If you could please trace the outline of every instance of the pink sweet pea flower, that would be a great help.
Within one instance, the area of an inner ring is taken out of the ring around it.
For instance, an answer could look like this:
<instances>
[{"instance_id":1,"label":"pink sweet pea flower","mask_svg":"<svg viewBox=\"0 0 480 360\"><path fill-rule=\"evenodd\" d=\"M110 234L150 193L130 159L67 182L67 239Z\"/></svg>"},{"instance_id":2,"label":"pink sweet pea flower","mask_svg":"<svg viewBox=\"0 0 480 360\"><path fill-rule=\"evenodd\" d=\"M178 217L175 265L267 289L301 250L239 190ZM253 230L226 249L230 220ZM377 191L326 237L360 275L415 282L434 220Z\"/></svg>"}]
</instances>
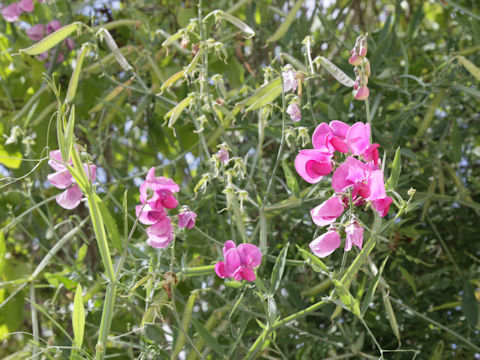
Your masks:
<instances>
[{"instance_id":1,"label":"pink sweet pea flower","mask_svg":"<svg viewBox=\"0 0 480 360\"><path fill-rule=\"evenodd\" d=\"M374 143L367 148L363 154L363 157L366 162L373 162L374 167L378 166L379 154L378 147L379 149L380 145L376 143Z\"/></svg>"},{"instance_id":2,"label":"pink sweet pea flower","mask_svg":"<svg viewBox=\"0 0 480 360\"><path fill-rule=\"evenodd\" d=\"M54 32L62 27L60 22L56 19L54 20L53 20L46 25L46 30L47 34Z\"/></svg>"},{"instance_id":3,"label":"pink sweet pea flower","mask_svg":"<svg viewBox=\"0 0 480 360\"><path fill-rule=\"evenodd\" d=\"M324 226L332 224L339 216L343 213L344 207L342 200L337 196L333 196L320 205L314 208L310 212L314 223L319 226Z\"/></svg>"},{"instance_id":4,"label":"pink sweet pea flower","mask_svg":"<svg viewBox=\"0 0 480 360\"><path fill-rule=\"evenodd\" d=\"M315 149L320 149L332 153L336 150L343 153L348 153L348 147L345 141L348 132L350 128L350 126L341 121L335 120L330 122L330 124L325 123L321 123L315 130L312 136L312 143Z\"/></svg>"},{"instance_id":5,"label":"pink sweet pea flower","mask_svg":"<svg viewBox=\"0 0 480 360\"><path fill-rule=\"evenodd\" d=\"M171 220L169 217L165 217L165 218L157 222L151 226L146 230L148 237L147 244L153 247L162 249L167 247L173 239L174 235L174 229L171 224Z\"/></svg>"},{"instance_id":6,"label":"pink sweet pea flower","mask_svg":"<svg viewBox=\"0 0 480 360\"><path fill-rule=\"evenodd\" d=\"M290 118L293 122L297 122L301 120L301 111L297 103L291 103L287 108L286 112L290 117Z\"/></svg>"},{"instance_id":7,"label":"pink sweet pea flower","mask_svg":"<svg viewBox=\"0 0 480 360\"><path fill-rule=\"evenodd\" d=\"M237 248L233 241L230 240L224 243L223 252L225 261L218 262L215 266L215 273L221 278L232 278L240 282L243 278L247 281L255 281L256 277L254 270L254 268L260 265L262 258L262 253L255 245L246 243L240 244Z\"/></svg>"},{"instance_id":8,"label":"pink sweet pea flower","mask_svg":"<svg viewBox=\"0 0 480 360\"><path fill-rule=\"evenodd\" d=\"M18 20L20 15L24 12L22 10L20 7L18 2L16 2L2 8L1 12L4 19L8 22L14 22Z\"/></svg>"},{"instance_id":9,"label":"pink sweet pea flower","mask_svg":"<svg viewBox=\"0 0 480 360\"><path fill-rule=\"evenodd\" d=\"M293 68L289 67L286 71L282 72L283 84L283 90L285 93L291 90L294 92L296 91L298 83L296 77L297 75Z\"/></svg>"},{"instance_id":10,"label":"pink sweet pea flower","mask_svg":"<svg viewBox=\"0 0 480 360\"><path fill-rule=\"evenodd\" d=\"M157 207L155 208L148 204L143 205L136 205L136 215L141 223L145 225L152 225L164 219L167 215L166 210L162 207Z\"/></svg>"},{"instance_id":11,"label":"pink sweet pea flower","mask_svg":"<svg viewBox=\"0 0 480 360\"><path fill-rule=\"evenodd\" d=\"M319 182L324 176L330 174L332 170L332 161L331 161L333 154L329 153L326 153L316 149L306 149L300 151L295 160L295 168L299 175L306 181L312 184Z\"/></svg>"},{"instance_id":12,"label":"pink sweet pea flower","mask_svg":"<svg viewBox=\"0 0 480 360\"><path fill-rule=\"evenodd\" d=\"M319 237L313 240L309 245L312 252L318 257L322 258L327 256L334 252L338 248L339 248L341 243L340 236L336 230L330 230Z\"/></svg>"},{"instance_id":13,"label":"pink sweet pea flower","mask_svg":"<svg viewBox=\"0 0 480 360\"><path fill-rule=\"evenodd\" d=\"M347 188L353 186L358 183L366 182L367 179L372 170L366 164L359 160L353 157L348 157L335 171L332 176L332 186L335 192L339 193L343 192Z\"/></svg>"},{"instance_id":14,"label":"pink sweet pea flower","mask_svg":"<svg viewBox=\"0 0 480 360\"><path fill-rule=\"evenodd\" d=\"M355 66L359 66L363 61L363 57L358 54L356 54L354 53L349 59L348 61L350 65Z\"/></svg>"},{"instance_id":15,"label":"pink sweet pea flower","mask_svg":"<svg viewBox=\"0 0 480 360\"><path fill-rule=\"evenodd\" d=\"M50 152L50 159L48 163L55 171L55 173L49 174L47 177L51 184L58 189L66 189L65 191L56 197L57 203L62 207L69 210L76 208L79 204L83 195L83 194L70 173L63 163L62 156L60 150L55 150ZM91 165L83 164L83 169L92 183L95 179L96 173L96 165ZM71 159L68 165L72 165Z\"/></svg>"},{"instance_id":16,"label":"pink sweet pea flower","mask_svg":"<svg viewBox=\"0 0 480 360\"><path fill-rule=\"evenodd\" d=\"M142 204L146 202L149 197L148 191L151 191L153 193L153 197L149 200L149 204L152 200L152 202L159 203L168 208L172 208L176 207L178 203L176 199L173 197L173 193L179 192L180 188L174 181L168 178L162 177L155 177L155 169L153 166L148 172L145 181L141 184L140 189L140 201Z\"/></svg>"},{"instance_id":17,"label":"pink sweet pea flower","mask_svg":"<svg viewBox=\"0 0 480 360\"><path fill-rule=\"evenodd\" d=\"M185 228L185 227L189 229L193 228L195 225L195 220L198 214L188 209L179 213L178 218L178 227L181 228Z\"/></svg>"},{"instance_id":18,"label":"pink sweet pea flower","mask_svg":"<svg viewBox=\"0 0 480 360\"><path fill-rule=\"evenodd\" d=\"M351 126L347 134L346 138L346 142L349 148L353 155L361 155L367 150L370 145L370 125L362 122L358 122Z\"/></svg>"},{"instance_id":19,"label":"pink sweet pea flower","mask_svg":"<svg viewBox=\"0 0 480 360\"><path fill-rule=\"evenodd\" d=\"M225 165L227 165L229 161L229 154L228 150L224 147L222 147L217 153L217 155L221 162Z\"/></svg>"},{"instance_id":20,"label":"pink sweet pea flower","mask_svg":"<svg viewBox=\"0 0 480 360\"><path fill-rule=\"evenodd\" d=\"M26 30L26 33L29 38L34 41L39 41L44 38L45 34L45 26L42 24L38 24L36 25L35 25Z\"/></svg>"},{"instance_id":21,"label":"pink sweet pea flower","mask_svg":"<svg viewBox=\"0 0 480 360\"><path fill-rule=\"evenodd\" d=\"M386 196L385 198L374 200L372 204L373 208L378 212L381 217L385 217L387 214L389 210L390 206L393 201L392 197Z\"/></svg>"},{"instance_id":22,"label":"pink sweet pea flower","mask_svg":"<svg viewBox=\"0 0 480 360\"><path fill-rule=\"evenodd\" d=\"M355 92L355 96L354 94L356 100L364 100L368 99L369 95L369 90L367 86L362 86L358 88L359 89Z\"/></svg>"},{"instance_id":23,"label":"pink sweet pea flower","mask_svg":"<svg viewBox=\"0 0 480 360\"><path fill-rule=\"evenodd\" d=\"M367 183L369 190L369 195L366 200L372 201L385 198L386 197L384 180L383 171L381 170L375 170L370 173L368 178Z\"/></svg>"},{"instance_id":24,"label":"pink sweet pea flower","mask_svg":"<svg viewBox=\"0 0 480 360\"><path fill-rule=\"evenodd\" d=\"M364 229L355 221L354 221L345 228L346 238L345 247L345 251L350 251L353 245L357 246L360 250L362 249L363 241L363 237Z\"/></svg>"}]
</instances>

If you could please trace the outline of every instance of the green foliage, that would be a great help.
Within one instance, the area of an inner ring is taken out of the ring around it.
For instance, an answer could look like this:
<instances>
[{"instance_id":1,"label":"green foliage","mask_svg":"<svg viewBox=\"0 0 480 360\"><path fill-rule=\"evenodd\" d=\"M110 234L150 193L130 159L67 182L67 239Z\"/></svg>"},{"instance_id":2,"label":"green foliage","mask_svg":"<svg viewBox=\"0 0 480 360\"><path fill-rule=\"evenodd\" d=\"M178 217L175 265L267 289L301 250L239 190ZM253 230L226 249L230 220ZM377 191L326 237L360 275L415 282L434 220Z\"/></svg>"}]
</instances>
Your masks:
<instances>
[{"instance_id":1,"label":"green foliage","mask_svg":"<svg viewBox=\"0 0 480 360\"><path fill-rule=\"evenodd\" d=\"M480 209L480 157L479 96L480 7L475 1L335 1L326 5L320 1L120 1L102 6L93 2L60 0L35 3L35 11L21 15L22 24L0 21L0 166L2 192L0 196L0 337L3 341L0 357L69 358L164 358L249 358L324 359L332 358L437 359L447 358L472 359L479 352L480 258L478 243L478 220ZM352 99L353 69L347 61L357 36L368 32L368 54L371 64L369 108L374 141L380 144L381 165L389 176L387 192L395 201L383 223L368 210L358 220L366 226L363 250L352 249L344 258L340 250L321 260L311 253L307 245L324 231L314 226L308 212L331 195L329 180L310 186L294 172L293 160L300 149L312 147L308 140L318 124L337 119L348 123L367 120L365 103ZM177 199L198 213L196 228L178 231L172 246L162 251L145 245L145 227L135 221L138 186L153 165L159 176L169 177L182 186ZM258 244L264 255L254 283L219 279L212 268L221 258L225 240ZM60 208L54 200L60 191L48 185L48 151L58 149L75 163L71 171L88 199L71 212ZM289 63L302 75L300 94L302 121L294 124L281 111L294 97L282 92L281 70ZM26 35L25 24L45 24L57 18L64 26L34 45ZM91 186L81 164L89 159L98 166L97 182ZM229 149L230 161L222 164L217 155L220 145ZM71 52L64 43L68 36L76 42ZM36 55L49 50L48 61ZM61 52L65 60L55 62Z\"/></svg>"}]
</instances>

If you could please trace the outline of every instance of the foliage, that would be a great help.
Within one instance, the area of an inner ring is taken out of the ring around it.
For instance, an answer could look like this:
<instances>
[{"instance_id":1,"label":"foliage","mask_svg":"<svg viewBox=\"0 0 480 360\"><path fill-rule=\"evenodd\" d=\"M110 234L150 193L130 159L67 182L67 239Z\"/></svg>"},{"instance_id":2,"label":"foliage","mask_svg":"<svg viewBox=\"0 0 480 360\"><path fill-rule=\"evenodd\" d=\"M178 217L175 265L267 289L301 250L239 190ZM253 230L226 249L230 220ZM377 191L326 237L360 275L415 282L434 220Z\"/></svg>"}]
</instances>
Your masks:
<instances>
[{"instance_id":1,"label":"foliage","mask_svg":"<svg viewBox=\"0 0 480 360\"><path fill-rule=\"evenodd\" d=\"M480 286L478 232L480 205L480 158L479 95L480 7L476 1L318 1L224 0L212 2L172 1L56 1L35 2L34 11L20 15L23 22L0 21L0 159L2 176L0 250L0 330L2 358L27 358L41 352L37 358L102 358L105 353L120 358L330 358L467 359L480 356L479 327ZM311 146L310 137L318 124L336 119L350 124L368 121L365 104L369 104L374 142L378 142L389 191L395 194L395 204L383 222L369 210L359 218L369 228L363 250L338 251L321 261L309 251L308 244L320 234L307 213L332 195L329 180L310 186L292 170L297 151ZM139 186L152 165L159 174L173 179L181 188L178 199L197 213L196 227L178 231L171 246L162 250L146 246L145 227L135 220ZM58 149L73 157L75 170L89 160L97 165L97 181L91 186L82 170L73 175L89 202L67 211L54 202L59 191L48 183L48 151ZM264 256L254 283L216 277L213 265L222 259L222 245L228 240L258 244ZM354 100L349 81L355 77L347 59L357 36L366 32L371 66L369 103ZM293 124L285 113L290 96L282 91L281 71L287 63L304 75L301 90L301 121ZM25 33L26 24L46 24L55 19L67 26L35 46ZM232 156L226 165L217 153L223 147ZM76 42L73 51L65 44L68 36ZM50 50L47 61L33 55ZM55 62L61 52L65 59Z\"/></svg>"}]
</instances>

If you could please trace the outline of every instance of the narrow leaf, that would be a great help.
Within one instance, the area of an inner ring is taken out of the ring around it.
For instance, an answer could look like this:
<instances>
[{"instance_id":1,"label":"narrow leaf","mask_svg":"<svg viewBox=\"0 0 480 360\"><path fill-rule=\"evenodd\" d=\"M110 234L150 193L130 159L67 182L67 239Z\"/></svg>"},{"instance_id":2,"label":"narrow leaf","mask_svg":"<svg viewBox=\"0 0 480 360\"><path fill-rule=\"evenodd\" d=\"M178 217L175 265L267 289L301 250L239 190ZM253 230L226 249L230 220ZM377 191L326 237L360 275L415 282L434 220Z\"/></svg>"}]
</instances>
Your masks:
<instances>
[{"instance_id":1,"label":"narrow leaf","mask_svg":"<svg viewBox=\"0 0 480 360\"><path fill-rule=\"evenodd\" d=\"M180 31L179 31L174 34L170 35L162 44L162 47L165 47L173 43L177 40L182 36L182 32Z\"/></svg>"},{"instance_id":2,"label":"narrow leaf","mask_svg":"<svg viewBox=\"0 0 480 360\"><path fill-rule=\"evenodd\" d=\"M321 56L318 56L313 62L317 64L317 67L319 64L328 72L338 81L343 85L349 87L353 87L355 83L356 82L347 75L339 68L329 60L328 59Z\"/></svg>"},{"instance_id":3,"label":"narrow leaf","mask_svg":"<svg viewBox=\"0 0 480 360\"><path fill-rule=\"evenodd\" d=\"M280 84L275 87L269 92L263 96L245 110L247 112L259 109L264 106L272 102L278 97L282 94L282 85Z\"/></svg>"},{"instance_id":4,"label":"narrow leaf","mask_svg":"<svg viewBox=\"0 0 480 360\"><path fill-rule=\"evenodd\" d=\"M178 72L169 77L162 85L160 89L160 93L164 92L165 90L166 89L173 85L173 84L179 80L184 77L185 71L186 70L182 70Z\"/></svg>"},{"instance_id":5,"label":"narrow leaf","mask_svg":"<svg viewBox=\"0 0 480 360\"><path fill-rule=\"evenodd\" d=\"M456 119L452 119L451 138L452 156L452 160L456 163L460 162L461 158L461 139L459 133L458 124Z\"/></svg>"},{"instance_id":6,"label":"narrow leaf","mask_svg":"<svg viewBox=\"0 0 480 360\"><path fill-rule=\"evenodd\" d=\"M401 172L402 167L401 164L401 151L399 146L396 151L394 159L392 164L392 168L390 177L388 180L389 185L392 189L396 189Z\"/></svg>"},{"instance_id":7,"label":"narrow leaf","mask_svg":"<svg viewBox=\"0 0 480 360\"><path fill-rule=\"evenodd\" d=\"M420 139L429 127L434 117L436 109L439 107L445 95L445 90L441 89L434 97L426 113L421 125L418 130L415 136L416 139Z\"/></svg>"},{"instance_id":8,"label":"narrow leaf","mask_svg":"<svg viewBox=\"0 0 480 360\"><path fill-rule=\"evenodd\" d=\"M183 111L192 101L193 100L193 96L189 95L179 103L164 116L165 120L169 119L168 120L168 127L173 127L175 123L176 122Z\"/></svg>"},{"instance_id":9,"label":"narrow leaf","mask_svg":"<svg viewBox=\"0 0 480 360\"><path fill-rule=\"evenodd\" d=\"M301 253L300 254L304 259L312 268L314 271L319 272L323 271L328 272L329 272L328 268L319 258L307 251L297 246L297 250Z\"/></svg>"},{"instance_id":10,"label":"narrow leaf","mask_svg":"<svg viewBox=\"0 0 480 360\"><path fill-rule=\"evenodd\" d=\"M271 294L275 294L280 284L281 280L283 276L285 266L286 258L289 246L289 243L287 243L280 252L278 256L272 272L270 284L270 292Z\"/></svg>"},{"instance_id":11,"label":"narrow leaf","mask_svg":"<svg viewBox=\"0 0 480 360\"><path fill-rule=\"evenodd\" d=\"M218 342L211 334L197 319L191 317L191 321L197 332L204 340L212 350L216 352L219 356L223 357L224 355L224 351Z\"/></svg>"},{"instance_id":12,"label":"narrow leaf","mask_svg":"<svg viewBox=\"0 0 480 360\"><path fill-rule=\"evenodd\" d=\"M388 259L388 257L387 256L382 263L380 268L374 278L370 284L368 289L367 294L366 294L361 307L361 315L363 316L366 312L373 296L374 295L384 269L386 263Z\"/></svg>"},{"instance_id":13,"label":"narrow leaf","mask_svg":"<svg viewBox=\"0 0 480 360\"><path fill-rule=\"evenodd\" d=\"M188 332L188 330L190 323L194 305L197 296L197 292L193 292L189 297L186 304L183 314L182 321L182 326L185 332ZM186 341L186 337L184 332L180 330L178 336L176 340L174 349L172 353L171 359L177 359L179 354L184 346Z\"/></svg>"},{"instance_id":14,"label":"narrow leaf","mask_svg":"<svg viewBox=\"0 0 480 360\"><path fill-rule=\"evenodd\" d=\"M462 302L462 310L468 322L474 327L476 327L478 323L479 304L475 296L475 289L473 285L468 281L464 285L463 289Z\"/></svg>"},{"instance_id":15,"label":"narrow leaf","mask_svg":"<svg viewBox=\"0 0 480 360\"><path fill-rule=\"evenodd\" d=\"M38 55L52 48L78 29L81 23L79 22L75 22L65 26L61 28L54 32L35 44L27 48L19 50L21 54L24 53L28 55Z\"/></svg>"},{"instance_id":16,"label":"narrow leaf","mask_svg":"<svg viewBox=\"0 0 480 360\"><path fill-rule=\"evenodd\" d=\"M398 325L395 314L388 295L385 291L386 290L382 289L382 294L384 305L389 321L391 328L399 342L400 340L400 335Z\"/></svg>"},{"instance_id":17,"label":"narrow leaf","mask_svg":"<svg viewBox=\"0 0 480 360\"><path fill-rule=\"evenodd\" d=\"M254 30L242 21L236 17L222 11L217 12L217 16L229 22L235 26L242 31L247 38L251 38L251 37L255 36L255 34Z\"/></svg>"},{"instance_id":18,"label":"narrow leaf","mask_svg":"<svg viewBox=\"0 0 480 360\"><path fill-rule=\"evenodd\" d=\"M75 294L73 312L72 323L74 335L74 346L79 349L81 349L83 341L84 334L85 320L85 313L83 303L82 292L82 288L80 284L78 284Z\"/></svg>"},{"instance_id":19,"label":"narrow leaf","mask_svg":"<svg viewBox=\"0 0 480 360\"><path fill-rule=\"evenodd\" d=\"M81 51L77 58L74 70L71 78L69 83L67 92L66 99L65 101L68 103L72 102L75 96L80 75L82 67L83 62L86 54L89 47L87 44L84 44L81 49Z\"/></svg>"},{"instance_id":20,"label":"narrow leaf","mask_svg":"<svg viewBox=\"0 0 480 360\"><path fill-rule=\"evenodd\" d=\"M287 185L288 187L296 197L299 197L300 191L299 192L299 187L296 176L295 176L293 172L288 165L286 161L282 161L282 166L286 180Z\"/></svg>"},{"instance_id":21,"label":"narrow leaf","mask_svg":"<svg viewBox=\"0 0 480 360\"><path fill-rule=\"evenodd\" d=\"M267 42L271 42L276 41L283 37L288 31L296 17L297 13L300 9L304 1L305 0L297 0L297 1L293 6L288 14L272 36L267 40Z\"/></svg>"},{"instance_id":22,"label":"narrow leaf","mask_svg":"<svg viewBox=\"0 0 480 360\"><path fill-rule=\"evenodd\" d=\"M75 106L73 105L70 111L69 119L67 125L65 142L64 147L65 145L65 155L64 162L69 162L70 157L72 150L73 152L74 137L75 115Z\"/></svg>"},{"instance_id":23,"label":"narrow leaf","mask_svg":"<svg viewBox=\"0 0 480 360\"><path fill-rule=\"evenodd\" d=\"M335 286L337 293L338 294L341 301L346 307L346 309L350 311L355 315L359 317L361 317L360 309L359 307L358 300L353 297L353 296L345 286L339 281L333 278L333 282Z\"/></svg>"},{"instance_id":24,"label":"narrow leaf","mask_svg":"<svg viewBox=\"0 0 480 360\"><path fill-rule=\"evenodd\" d=\"M122 246L119 229L116 222L108 208L103 201L98 195L94 194L95 201L96 201L99 207L105 226L110 238L111 238L112 244L117 251L122 252Z\"/></svg>"}]
</instances>

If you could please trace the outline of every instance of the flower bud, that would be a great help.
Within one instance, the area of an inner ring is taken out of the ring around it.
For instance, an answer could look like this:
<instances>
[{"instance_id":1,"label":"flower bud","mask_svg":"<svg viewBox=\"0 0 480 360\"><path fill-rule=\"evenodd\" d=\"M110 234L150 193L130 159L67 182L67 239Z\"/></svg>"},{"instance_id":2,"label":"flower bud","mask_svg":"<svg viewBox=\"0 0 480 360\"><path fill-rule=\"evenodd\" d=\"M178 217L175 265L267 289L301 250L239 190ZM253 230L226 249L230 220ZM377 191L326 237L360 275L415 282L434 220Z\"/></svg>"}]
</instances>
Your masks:
<instances>
[{"instance_id":1,"label":"flower bud","mask_svg":"<svg viewBox=\"0 0 480 360\"><path fill-rule=\"evenodd\" d=\"M365 56L367 55L367 47L366 42L365 44L361 46L359 51L359 55L364 57Z\"/></svg>"},{"instance_id":2,"label":"flower bud","mask_svg":"<svg viewBox=\"0 0 480 360\"><path fill-rule=\"evenodd\" d=\"M364 100L368 99L369 95L369 90L367 86L362 86L356 91L355 95L355 99L358 100Z\"/></svg>"},{"instance_id":3,"label":"flower bud","mask_svg":"<svg viewBox=\"0 0 480 360\"><path fill-rule=\"evenodd\" d=\"M348 61L350 65L354 66L358 66L362 63L363 59L364 58L357 54L353 54L349 59Z\"/></svg>"}]
</instances>

